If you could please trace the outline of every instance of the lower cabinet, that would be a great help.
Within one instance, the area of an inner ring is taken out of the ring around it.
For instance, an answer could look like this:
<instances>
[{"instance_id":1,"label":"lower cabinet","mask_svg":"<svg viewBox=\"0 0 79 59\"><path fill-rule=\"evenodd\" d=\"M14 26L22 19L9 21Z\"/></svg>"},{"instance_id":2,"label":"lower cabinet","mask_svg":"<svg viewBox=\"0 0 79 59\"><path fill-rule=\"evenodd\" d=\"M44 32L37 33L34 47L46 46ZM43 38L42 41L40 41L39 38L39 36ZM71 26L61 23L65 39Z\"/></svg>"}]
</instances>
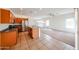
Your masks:
<instances>
[{"instance_id":1,"label":"lower cabinet","mask_svg":"<svg viewBox=\"0 0 79 59\"><path fill-rule=\"evenodd\" d=\"M39 37L39 28L38 28L33 27L29 29L29 36L33 39L38 39Z\"/></svg>"},{"instance_id":2,"label":"lower cabinet","mask_svg":"<svg viewBox=\"0 0 79 59\"><path fill-rule=\"evenodd\" d=\"M1 47L4 48L10 47L16 44L17 40L18 33L17 29L15 29L10 31L4 32L2 32L1 35Z\"/></svg>"},{"instance_id":3,"label":"lower cabinet","mask_svg":"<svg viewBox=\"0 0 79 59\"><path fill-rule=\"evenodd\" d=\"M38 39L39 37L39 28L34 28L33 26L32 31L32 35L33 39Z\"/></svg>"}]
</instances>

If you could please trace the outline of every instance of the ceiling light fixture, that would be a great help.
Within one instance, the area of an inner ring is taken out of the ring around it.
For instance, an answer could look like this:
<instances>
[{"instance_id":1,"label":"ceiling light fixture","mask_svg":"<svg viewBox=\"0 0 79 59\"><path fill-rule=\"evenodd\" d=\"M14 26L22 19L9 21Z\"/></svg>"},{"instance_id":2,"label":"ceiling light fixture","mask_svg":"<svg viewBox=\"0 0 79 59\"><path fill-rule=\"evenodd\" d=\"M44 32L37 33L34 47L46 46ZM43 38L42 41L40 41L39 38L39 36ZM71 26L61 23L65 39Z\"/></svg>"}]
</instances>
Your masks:
<instances>
[{"instance_id":1,"label":"ceiling light fixture","mask_svg":"<svg viewBox=\"0 0 79 59\"><path fill-rule=\"evenodd\" d=\"M42 10L42 8L39 9Z\"/></svg>"}]
</instances>

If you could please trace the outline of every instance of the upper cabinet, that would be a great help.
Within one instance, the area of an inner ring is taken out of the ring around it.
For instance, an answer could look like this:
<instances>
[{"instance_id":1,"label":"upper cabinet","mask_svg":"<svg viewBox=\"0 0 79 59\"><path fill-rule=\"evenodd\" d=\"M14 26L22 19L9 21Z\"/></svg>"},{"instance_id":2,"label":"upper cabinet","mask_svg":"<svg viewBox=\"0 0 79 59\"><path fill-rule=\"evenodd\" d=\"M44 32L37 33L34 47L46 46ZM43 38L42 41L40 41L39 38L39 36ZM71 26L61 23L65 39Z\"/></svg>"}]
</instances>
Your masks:
<instances>
[{"instance_id":1,"label":"upper cabinet","mask_svg":"<svg viewBox=\"0 0 79 59\"><path fill-rule=\"evenodd\" d=\"M23 19L21 18L15 18L15 23L17 23L21 24Z\"/></svg>"},{"instance_id":2,"label":"upper cabinet","mask_svg":"<svg viewBox=\"0 0 79 59\"><path fill-rule=\"evenodd\" d=\"M0 7L0 23L2 24L9 23L13 23L14 21L13 22L14 16L11 12L12 11L5 9L1 9Z\"/></svg>"},{"instance_id":3,"label":"upper cabinet","mask_svg":"<svg viewBox=\"0 0 79 59\"><path fill-rule=\"evenodd\" d=\"M16 23L20 23L20 25L23 21L24 22L28 20L28 18L19 18L15 17L13 13L9 10L8 9L4 9L0 8L0 24L9 24Z\"/></svg>"}]
</instances>

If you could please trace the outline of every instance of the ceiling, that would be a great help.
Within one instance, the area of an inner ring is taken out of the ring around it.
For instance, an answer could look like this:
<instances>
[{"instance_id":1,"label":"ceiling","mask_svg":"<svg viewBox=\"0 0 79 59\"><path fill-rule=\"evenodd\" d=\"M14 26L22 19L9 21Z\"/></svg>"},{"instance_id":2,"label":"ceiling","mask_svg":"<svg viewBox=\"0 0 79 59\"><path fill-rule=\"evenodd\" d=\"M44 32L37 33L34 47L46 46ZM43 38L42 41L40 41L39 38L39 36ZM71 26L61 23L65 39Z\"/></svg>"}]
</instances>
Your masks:
<instances>
[{"instance_id":1,"label":"ceiling","mask_svg":"<svg viewBox=\"0 0 79 59\"><path fill-rule=\"evenodd\" d=\"M74 13L74 9L72 8L8 8L16 15L20 15L30 17L43 18L41 17L53 16L62 15L63 14Z\"/></svg>"}]
</instances>

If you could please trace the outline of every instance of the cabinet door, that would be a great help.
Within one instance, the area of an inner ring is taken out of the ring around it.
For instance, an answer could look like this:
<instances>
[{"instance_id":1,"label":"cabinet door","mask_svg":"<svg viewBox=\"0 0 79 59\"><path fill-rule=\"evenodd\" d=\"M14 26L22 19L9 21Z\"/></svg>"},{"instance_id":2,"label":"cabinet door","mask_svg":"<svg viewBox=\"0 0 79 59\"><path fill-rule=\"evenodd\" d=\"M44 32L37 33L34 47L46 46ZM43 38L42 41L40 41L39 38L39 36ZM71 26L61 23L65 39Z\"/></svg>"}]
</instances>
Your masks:
<instances>
[{"instance_id":1,"label":"cabinet door","mask_svg":"<svg viewBox=\"0 0 79 59\"><path fill-rule=\"evenodd\" d=\"M1 31L0 33L0 51L1 49Z\"/></svg>"},{"instance_id":2,"label":"cabinet door","mask_svg":"<svg viewBox=\"0 0 79 59\"><path fill-rule=\"evenodd\" d=\"M17 32L15 31L11 32L3 32L1 35L1 46L4 47L9 47L15 45L16 43L17 36Z\"/></svg>"},{"instance_id":3,"label":"cabinet door","mask_svg":"<svg viewBox=\"0 0 79 59\"><path fill-rule=\"evenodd\" d=\"M32 36L34 39L38 39L39 37L39 28L32 28Z\"/></svg>"},{"instance_id":4,"label":"cabinet door","mask_svg":"<svg viewBox=\"0 0 79 59\"><path fill-rule=\"evenodd\" d=\"M21 18L15 18L15 23L17 23L21 24L23 19Z\"/></svg>"},{"instance_id":5,"label":"cabinet door","mask_svg":"<svg viewBox=\"0 0 79 59\"><path fill-rule=\"evenodd\" d=\"M10 11L9 10L1 9L0 10L0 15L1 13L0 17L1 15L0 19L0 23L9 23L10 17Z\"/></svg>"}]
</instances>

